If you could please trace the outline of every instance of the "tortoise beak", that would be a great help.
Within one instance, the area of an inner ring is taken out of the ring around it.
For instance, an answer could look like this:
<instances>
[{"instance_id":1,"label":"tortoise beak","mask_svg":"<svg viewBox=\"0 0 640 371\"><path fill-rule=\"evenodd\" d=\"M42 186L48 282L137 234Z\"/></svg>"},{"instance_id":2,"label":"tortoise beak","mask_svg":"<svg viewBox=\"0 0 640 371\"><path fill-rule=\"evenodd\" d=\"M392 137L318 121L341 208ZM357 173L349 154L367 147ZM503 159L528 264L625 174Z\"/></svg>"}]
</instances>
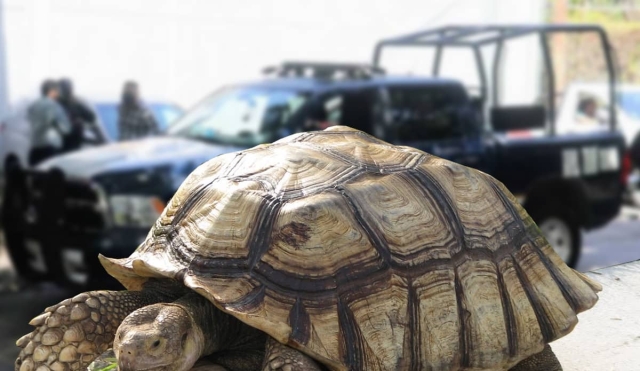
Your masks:
<instances>
[{"instance_id":1,"label":"tortoise beak","mask_svg":"<svg viewBox=\"0 0 640 371\"><path fill-rule=\"evenodd\" d=\"M136 371L136 368L132 365L134 365L133 359L134 361L135 356L129 356L121 355L118 359L118 370L121 371Z\"/></svg>"}]
</instances>

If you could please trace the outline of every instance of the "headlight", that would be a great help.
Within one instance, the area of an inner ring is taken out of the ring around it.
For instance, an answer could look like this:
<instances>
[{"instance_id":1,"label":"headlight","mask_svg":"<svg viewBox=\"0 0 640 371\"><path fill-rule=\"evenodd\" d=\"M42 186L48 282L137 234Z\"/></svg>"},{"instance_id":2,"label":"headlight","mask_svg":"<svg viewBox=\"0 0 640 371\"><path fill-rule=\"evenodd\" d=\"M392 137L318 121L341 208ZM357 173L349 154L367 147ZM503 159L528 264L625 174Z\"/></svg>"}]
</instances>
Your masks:
<instances>
[{"instance_id":1,"label":"headlight","mask_svg":"<svg viewBox=\"0 0 640 371\"><path fill-rule=\"evenodd\" d=\"M115 226L140 227L148 228L152 226L161 214L165 206L159 198L151 196L129 195L114 195L109 197L109 201L112 221Z\"/></svg>"}]
</instances>

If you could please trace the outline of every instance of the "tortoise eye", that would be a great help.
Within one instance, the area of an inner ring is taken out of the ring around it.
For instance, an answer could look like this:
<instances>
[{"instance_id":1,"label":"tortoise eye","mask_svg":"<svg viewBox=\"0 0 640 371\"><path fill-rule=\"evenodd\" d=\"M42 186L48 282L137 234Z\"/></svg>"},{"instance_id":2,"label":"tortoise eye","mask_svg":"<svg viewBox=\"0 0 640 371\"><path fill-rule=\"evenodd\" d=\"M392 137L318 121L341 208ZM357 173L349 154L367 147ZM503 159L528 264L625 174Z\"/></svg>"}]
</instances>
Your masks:
<instances>
[{"instance_id":1,"label":"tortoise eye","mask_svg":"<svg viewBox=\"0 0 640 371\"><path fill-rule=\"evenodd\" d=\"M160 340L156 340L152 345L153 348L157 348L160 344Z\"/></svg>"},{"instance_id":2,"label":"tortoise eye","mask_svg":"<svg viewBox=\"0 0 640 371\"><path fill-rule=\"evenodd\" d=\"M184 333L182 337L182 343L184 344L186 342L188 335L188 333Z\"/></svg>"}]
</instances>

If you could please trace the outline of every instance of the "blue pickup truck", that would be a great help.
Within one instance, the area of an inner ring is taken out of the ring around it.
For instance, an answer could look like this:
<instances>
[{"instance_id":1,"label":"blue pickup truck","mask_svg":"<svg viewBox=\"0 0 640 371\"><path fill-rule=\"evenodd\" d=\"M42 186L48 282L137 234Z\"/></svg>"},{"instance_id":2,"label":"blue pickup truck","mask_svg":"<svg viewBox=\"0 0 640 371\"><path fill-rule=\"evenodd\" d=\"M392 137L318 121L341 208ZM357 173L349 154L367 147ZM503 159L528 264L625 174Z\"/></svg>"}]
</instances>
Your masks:
<instances>
[{"instance_id":1,"label":"blue pickup truck","mask_svg":"<svg viewBox=\"0 0 640 371\"><path fill-rule=\"evenodd\" d=\"M146 236L150 227L186 176L200 164L215 156L273 141L296 132L321 129L330 125L348 125L393 143L411 146L483 171L502 181L519 199L546 235L555 249L569 265L574 265L580 256L581 230L596 228L612 220L620 210L627 172L624 138L613 127L611 131L559 136L553 132L554 102L548 105L511 107L487 103L486 92L474 97L458 80L433 77L389 77L376 63L384 47L424 42L412 35L381 42L376 49L373 65L353 65L291 62L266 70L266 79L245 84L224 87L205 98L172 125L164 136L110 145L51 159L23 177L24 193L13 195L23 199L21 226L7 233L13 235L12 255L23 275L36 279L54 278L80 285L99 281L104 287L104 274L97 261L98 252L115 258L129 255ZM509 35L563 32L561 27L496 27L502 37L488 42L508 42ZM466 35L479 34L487 28L449 28L446 40L433 41L439 48L450 42L463 43L451 37L457 32ZM544 128L546 135L513 135L532 128ZM601 33L605 49L610 48L604 33L599 27L585 27L583 31Z\"/></svg>"}]
</instances>

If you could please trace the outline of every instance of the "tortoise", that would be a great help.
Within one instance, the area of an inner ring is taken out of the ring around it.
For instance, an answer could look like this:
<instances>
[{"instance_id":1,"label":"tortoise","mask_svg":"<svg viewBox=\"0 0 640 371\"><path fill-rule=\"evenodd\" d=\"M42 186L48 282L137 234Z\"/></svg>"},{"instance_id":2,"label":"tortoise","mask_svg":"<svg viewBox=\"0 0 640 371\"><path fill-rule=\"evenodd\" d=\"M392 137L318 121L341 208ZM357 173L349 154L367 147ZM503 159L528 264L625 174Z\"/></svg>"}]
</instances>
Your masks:
<instances>
[{"instance_id":1,"label":"tortoise","mask_svg":"<svg viewBox=\"0 0 640 371\"><path fill-rule=\"evenodd\" d=\"M347 126L335 126L322 131L295 134L269 144L213 158L190 173L137 250L127 259L100 258L102 266L128 290L86 292L51 307L29 322L38 328L16 342L22 349L14 367L19 371L80 370L113 344L120 370L189 370L199 358L209 357L218 369L239 370L481 370L558 371L562 368L548 344L573 330L579 313L594 306L602 286L566 265L547 242L538 227L503 184L487 174L405 146L395 146Z\"/></svg>"}]
</instances>

